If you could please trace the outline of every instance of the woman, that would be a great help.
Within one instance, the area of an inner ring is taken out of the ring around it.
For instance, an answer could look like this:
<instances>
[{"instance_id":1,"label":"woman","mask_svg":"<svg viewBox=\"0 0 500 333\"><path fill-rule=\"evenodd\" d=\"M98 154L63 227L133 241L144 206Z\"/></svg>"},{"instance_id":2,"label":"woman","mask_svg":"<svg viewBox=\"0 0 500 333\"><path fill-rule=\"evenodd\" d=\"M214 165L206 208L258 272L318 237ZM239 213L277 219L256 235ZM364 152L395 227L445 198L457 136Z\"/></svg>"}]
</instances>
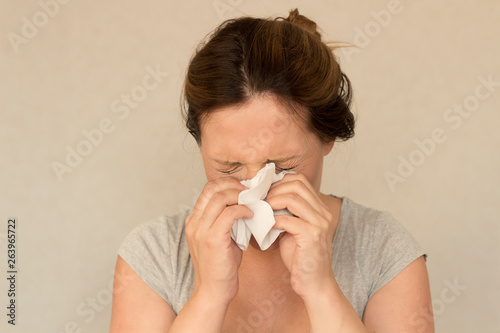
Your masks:
<instances>
[{"instance_id":1,"label":"woman","mask_svg":"<svg viewBox=\"0 0 500 333\"><path fill-rule=\"evenodd\" d=\"M192 211L172 217L164 217L142 224L131 232L120 248L116 268L111 332L418 332L434 332L430 293L424 252L408 233L387 213L364 207L348 199L320 193L323 158L331 151L335 140L345 140L353 136L354 118L350 110L350 85L329 48L322 42L315 23L293 10L287 19L267 20L248 18L227 21L220 26L190 61L185 83L186 125L199 144L208 181ZM249 207L238 203L238 195L247 188L239 182L253 177L268 163L274 163L278 172L284 170L294 171L271 185L265 201L274 210L288 209L291 215L276 215L274 228L285 231L265 250L261 250L253 237L244 251L231 239L231 229L236 219L250 219L254 213Z\"/></svg>"}]
</instances>

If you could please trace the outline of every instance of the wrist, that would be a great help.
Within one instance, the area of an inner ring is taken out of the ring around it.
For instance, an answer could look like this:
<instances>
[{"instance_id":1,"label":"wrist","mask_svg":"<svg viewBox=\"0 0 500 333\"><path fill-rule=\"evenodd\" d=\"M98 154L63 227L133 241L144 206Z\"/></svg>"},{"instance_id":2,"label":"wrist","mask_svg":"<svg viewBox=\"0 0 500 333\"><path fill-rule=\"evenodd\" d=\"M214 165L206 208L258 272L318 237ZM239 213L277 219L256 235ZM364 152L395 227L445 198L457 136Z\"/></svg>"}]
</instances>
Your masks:
<instances>
[{"instance_id":1,"label":"wrist","mask_svg":"<svg viewBox=\"0 0 500 333\"><path fill-rule=\"evenodd\" d=\"M196 319L200 324L205 323L211 323L217 327L221 326L225 318L229 303L221 300L219 298L211 296L210 294L202 291L193 292L187 304L185 305L189 305L190 312L196 313Z\"/></svg>"},{"instance_id":2,"label":"wrist","mask_svg":"<svg viewBox=\"0 0 500 333\"><path fill-rule=\"evenodd\" d=\"M216 292L212 289L208 287L204 288L197 288L195 287L192 294L190 298L191 299L198 304L202 305L205 308L210 309L210 311L216 311L218 308L223 310L228 308L230 302L235 298L230 294L226 294L224 295Z\"/></svg>"},{"instance_id":3,"label":"wrist","mask_svg":"<svg viewBox=\"0 0 500 333\"><path fill-rule=\"evenodd\" d=\"M312 332L368 332L355 310L344 295L334 279L328 286L324 286L323 292L315 294L311 294L307 297L303 298L310 319Z\"/></svg>"},{"instance_id":4,"label":"wrist","mask_svg":"<svg viewBox=\"0 0 500 333\"><path fill-rule=\"evenodd\" d=\"M321 283L315 284L305 292L301 295L303 300L306 307L313 306L323 306L328 304L332 302L337 302L345 298L336 281L332 275Z\"/></svg>"},{"instance_id":5,"label":"wrist","mask_svg":"<svg viewBox=\"0 0 500 333\"><path fill-rule=\"evenodd\" d=\"M211 294L205 291L195 288L189 299L177 316L168 332L221 332L224 322L229 303L220 300L220 298L211 296Z\"/></svg>"}]
</instances>

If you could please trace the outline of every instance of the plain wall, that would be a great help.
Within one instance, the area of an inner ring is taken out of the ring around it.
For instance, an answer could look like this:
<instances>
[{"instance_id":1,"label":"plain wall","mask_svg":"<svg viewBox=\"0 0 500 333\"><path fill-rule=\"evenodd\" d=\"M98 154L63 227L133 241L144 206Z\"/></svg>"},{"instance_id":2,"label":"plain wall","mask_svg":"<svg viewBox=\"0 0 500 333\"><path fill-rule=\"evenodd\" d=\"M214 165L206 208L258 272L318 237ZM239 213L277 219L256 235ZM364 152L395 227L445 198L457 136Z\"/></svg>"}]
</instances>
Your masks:
<instances>
[{"instance_id":1,"label":"plain wall","mask_svg":"<svg viewBox=\"0 0 500 333\"><path fill-rule=\"evenodd\" d=\"M476 1L385 0L357 1L258 1L240 0L194 1L69 1L56 7L53 0L25 1L0 1L0 277L7 274L7 219L17 217L17 326L7 325L7 279L0 281L1 332L65 332L65 327L76 327L82 332L107 332L111 313L110 290L117 249L128 231L141 222L191 206L206 181L197 147L182 125L179 102L185 68L199 41L225 19L243 15L262 16L284 16L295 7L318 23L325 39L355 43L359 47L336 51L337 55L354 88L354 109L357 119L356 136L346 143L337 143L325 163L322 192L346 196L364 205L391 212L427 250L437 332L499 332L500 264L500 130L500 42L500 2L492 0ZM137 103L128 108L121 101L122 95L135 93ZM142 82L149 71L161 72L155 81ZM68 158L68 151L77 150L88 156ZM94 144L88 145L85 133L94 133ZM93 129L108 130L100 138Z\"/></svg>"}]
</instances>

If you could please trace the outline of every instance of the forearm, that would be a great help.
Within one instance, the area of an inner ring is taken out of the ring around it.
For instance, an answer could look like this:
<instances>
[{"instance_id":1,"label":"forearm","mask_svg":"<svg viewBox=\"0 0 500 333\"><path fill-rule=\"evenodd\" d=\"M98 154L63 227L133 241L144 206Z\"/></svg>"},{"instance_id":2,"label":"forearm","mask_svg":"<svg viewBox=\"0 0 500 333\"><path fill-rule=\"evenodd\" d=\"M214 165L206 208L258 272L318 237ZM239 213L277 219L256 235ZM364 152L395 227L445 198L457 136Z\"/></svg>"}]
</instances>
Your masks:
<instances>
[{"instance_id":1,"label":"forearm","mask_svg":"<svg viewBox=\"0 0 500 333\"><path fill-rule=\"evenodd\" d=\"M311 325L311 333L342 333L346 332L351 333L364 333L368 332L363 323L358 316L356 312L349 302L343 294L335 281L331 281L323 290L316 295L308 299L304 297L304 300L308 313Z\"/></svg>"},{"instance_id":2,"label":"forearm","mask_svg":"<svg viewBox=\"0 0 500 333\"><path fill-rule=\"evenodd\" d=\"M228 306L227 302L221 302L215 298L211 297L203 296L199 294L193 294L183 308L179 313L173 323L168 333L179 333L184 332L189 333L196 332L217 333L221 332Z\"/></svg>"}]
</instances>

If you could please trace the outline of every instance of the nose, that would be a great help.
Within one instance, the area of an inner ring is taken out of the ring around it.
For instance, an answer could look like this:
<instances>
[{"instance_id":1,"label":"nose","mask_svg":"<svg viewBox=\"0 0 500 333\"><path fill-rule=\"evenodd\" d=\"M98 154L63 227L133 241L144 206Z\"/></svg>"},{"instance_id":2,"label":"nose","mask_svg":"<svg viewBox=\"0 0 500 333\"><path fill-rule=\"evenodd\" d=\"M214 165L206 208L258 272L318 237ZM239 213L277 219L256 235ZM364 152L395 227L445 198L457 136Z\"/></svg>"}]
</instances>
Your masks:
<instances>
[{"instance_id":1,"label":"nose","mask_svg":"<svg viewBox=\"0 0 500 333\"><path fill-rule=\"evenodd\" d=\"M261 164L259 164L248 166L246 168L246 172L244 173L246 178L245 178L242 180L247 180L251 179L256 176L259 171L265 166L265 163Z\"/></svg>"}]
</instances>

